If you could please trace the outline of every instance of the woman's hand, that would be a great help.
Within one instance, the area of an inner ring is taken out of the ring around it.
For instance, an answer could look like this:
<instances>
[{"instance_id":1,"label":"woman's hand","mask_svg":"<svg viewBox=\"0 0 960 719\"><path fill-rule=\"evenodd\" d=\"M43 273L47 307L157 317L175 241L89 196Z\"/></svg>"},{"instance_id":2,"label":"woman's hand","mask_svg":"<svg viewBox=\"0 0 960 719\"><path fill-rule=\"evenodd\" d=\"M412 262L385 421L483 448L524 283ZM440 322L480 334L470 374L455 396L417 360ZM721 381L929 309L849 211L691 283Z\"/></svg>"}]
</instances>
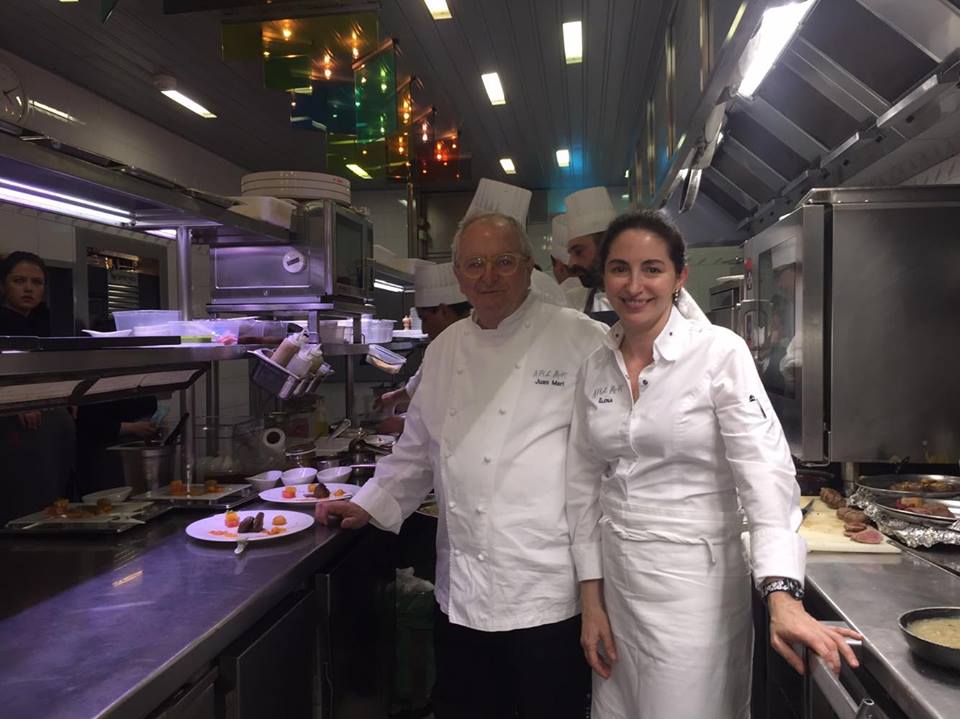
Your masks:
<instances>
[{"instance_id":1,"label":"woman's hand","mask_svg":"<svg viewBox=\"0 0 960 719\"><path fill-rule=\"evenodd\" d=\"M846 642L846 638L862 639L861 635L849 629L827 626L816 620L806 612L801 602L785 592L777 591L771 593L768 598L768 605L770 616L770 644L799 674L804 674L804 667L801 657L791 648L791 642L798 642L803 644L822 658L834 674L839 674L841 663L841 657L852 667L856 668L859 664L851 648Z\"/></svg>"},{"instance_id":2,"label":"woman's hand","mask_svg":"<svg viewBox=\"0 0 960 719\"><path fill-rule=\"evenodd\" d=\"M617 661L617 655L609 620L602 600L602 579L581 581L582 624L581 631L581 644L587 663L598 675L605 679L611 675L612 663Z\"/></svg>"}]
</instances>

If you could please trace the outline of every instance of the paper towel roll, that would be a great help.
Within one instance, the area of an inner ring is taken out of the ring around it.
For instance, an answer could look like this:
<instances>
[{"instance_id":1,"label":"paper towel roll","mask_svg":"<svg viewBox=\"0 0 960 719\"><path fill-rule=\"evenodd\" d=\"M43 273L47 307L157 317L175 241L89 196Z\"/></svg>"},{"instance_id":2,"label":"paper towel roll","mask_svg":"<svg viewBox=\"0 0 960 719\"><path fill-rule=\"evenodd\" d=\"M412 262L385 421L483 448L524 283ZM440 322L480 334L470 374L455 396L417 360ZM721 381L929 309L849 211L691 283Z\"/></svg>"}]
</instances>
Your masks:
<instances>
[{"instance_id":1,"label":"paper towel roll","mask_svg":"<svg viewBox=\"0 0 960 719\"><path fill-rule=\"evenodd\" d=\"M283 452L286 441L286 434L280 429L275 427L266 429L262 433L261 438L261 442L270 452Z\"/></svg>"}]
</instances>

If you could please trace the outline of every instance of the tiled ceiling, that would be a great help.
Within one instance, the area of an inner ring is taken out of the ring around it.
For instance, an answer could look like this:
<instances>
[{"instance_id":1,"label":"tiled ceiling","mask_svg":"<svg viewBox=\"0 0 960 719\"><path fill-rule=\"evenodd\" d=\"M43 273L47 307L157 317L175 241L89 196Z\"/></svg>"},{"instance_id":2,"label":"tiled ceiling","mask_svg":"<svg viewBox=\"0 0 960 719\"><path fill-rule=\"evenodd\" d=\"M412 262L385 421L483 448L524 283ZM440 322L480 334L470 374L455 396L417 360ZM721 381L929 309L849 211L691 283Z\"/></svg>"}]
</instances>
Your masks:
<instances>
[{"instance_id":1,"label":"tiled ceiling","mask_svg":"<svg viewBox=\"0 0 960 719\"><path fill-rule=\"evenodd\" d=\"M397 38L406 67L423 80L426 98L438 108L440 129L460 128L463 147L472 155L472 178L493 177L534 188L621 185L639 123L646 70L666 0L448 0L453 19L434 22L421 0L382 0L380 6L381 34ZM4 0L0 5L0 47L123 106L252 171L281 168L320 169L324 150L316 135L289 128L287 96L262 88L260 63L224 63L219 56L221 14L217 10L164 16L162 0L121 0L106 25L99 22L99 2L58 3L51 0ZM217 120L201 120L170 102L153 89L153 77L160 72L177 76L182 89L219 114ZM564 64L561 22L578 19L584 22L584 61L580 64ZM508 104L492 107L486 96L479 75L495 70L500 74ZM554 151L567 146L574 157L570 169L556 167ZM497 160L511 156L518 172L505 177Z\"/></svg>"}]
</instances>

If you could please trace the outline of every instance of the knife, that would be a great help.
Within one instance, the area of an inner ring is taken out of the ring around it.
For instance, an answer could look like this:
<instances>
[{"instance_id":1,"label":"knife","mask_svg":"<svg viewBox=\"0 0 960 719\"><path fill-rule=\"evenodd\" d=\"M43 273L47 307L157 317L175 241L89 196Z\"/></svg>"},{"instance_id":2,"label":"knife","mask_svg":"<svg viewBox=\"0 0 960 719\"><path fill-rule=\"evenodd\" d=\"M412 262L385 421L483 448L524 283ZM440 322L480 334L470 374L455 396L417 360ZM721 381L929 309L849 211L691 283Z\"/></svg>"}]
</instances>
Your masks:
<instances>
[{"instance_id":1,"label":"knife","mask_svg":"<svg viewBox=\"0 0 960 719\"><path fill-rule=\"evenodd\" d=\"M806 516L812 508L816 500L812 498L805 506L801 508L802 518Z\"/></svg>"}]
</instances>

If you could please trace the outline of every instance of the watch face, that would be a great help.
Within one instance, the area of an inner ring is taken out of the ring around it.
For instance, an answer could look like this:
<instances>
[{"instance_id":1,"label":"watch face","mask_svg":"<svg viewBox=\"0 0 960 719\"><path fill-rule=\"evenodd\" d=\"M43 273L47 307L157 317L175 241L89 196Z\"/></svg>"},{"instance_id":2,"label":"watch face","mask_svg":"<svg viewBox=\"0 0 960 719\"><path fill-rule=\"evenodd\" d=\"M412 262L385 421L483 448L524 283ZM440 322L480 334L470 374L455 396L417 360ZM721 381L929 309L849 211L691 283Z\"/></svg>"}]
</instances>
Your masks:
<instances>
[{"instance_id":1,"label":"watch face","mask_svg":"<svg viewBox=\"0 0 960 719\"><path fill-rule=\"evenodd\" d=\"M27 105L25 95L19 79L12 69L0 63L0 120L19 122L25 114Z\"/></svg>"}]
</instances>

